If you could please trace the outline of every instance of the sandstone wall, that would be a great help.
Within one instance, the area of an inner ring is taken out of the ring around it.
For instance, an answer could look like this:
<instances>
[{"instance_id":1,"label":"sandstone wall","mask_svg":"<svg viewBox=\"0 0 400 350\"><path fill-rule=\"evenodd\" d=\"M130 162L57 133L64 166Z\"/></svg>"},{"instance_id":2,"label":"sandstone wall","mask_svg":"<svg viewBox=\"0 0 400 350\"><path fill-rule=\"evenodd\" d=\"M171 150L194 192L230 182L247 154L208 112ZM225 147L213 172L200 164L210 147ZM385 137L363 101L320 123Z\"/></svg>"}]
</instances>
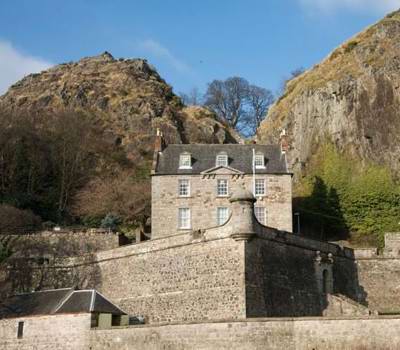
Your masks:
<instances>
[{"instance_id":1,"label":"sandstone wall","mask_svg":"<svg viewBox=\"0 0 400 350\"><path fill-rule=\"evenodd\" d=\"M80 350L136 349L157 350L161 349L178 350L218 350L253 350L251 349L286 350L397 350L400 343L400 317L330 318L266 319L249 319L245 321L235 321L149 325L125 327L116 327L109 329L90 329L90 314L67 314L54 316L40 316L28 318L0 320L0 350L11 350L65 350L69 349ZM18 321L24 321L24 333L22 339L17 339Z\"/></svg>"},{"instance_id":2,"label":"sandstone wall","mask_svg":"<svg viewBox=\"0 0 400 350\"><path fill-rule=\"evenodd\" d=\"M216 239L204 242L202 237L195 239L189 235L180 235L166 239L154 240L108 252L104 252L98 255L98 265L101 276L101 284L95 287L129 314L145 316L147 322L163 322L227 318L238 319L246 317L245 300L243 242L236 242L230 238Z\"/></svg>"},{"instance_id":3,"label":"sandstone wall","mask_svg":"<svg viewBox=\"0 0 400 350\"><path fill-rule=\"evenodd\" d=\"M400 318L394 318L334 319L309 318L305 319L277 319L249 320L241 322L233 322L148 326L107 330L90 330L90 341L92 350L101 350L122 348L154 350L158 349L197 350L245 350L259 350L263 349L276 350L397 350L400 343Z\"/></svg>"},{"instance_id":4,"label":"sandstone wall","mask_svg":"<svg viewBox=\"0 0 400 350\"><path fill-rule=\"evenodd\" d=\"M365 299L358 292L360 288L357 276L356 266L350 249L342 248L336 245L303 238L289 233L279 232L269 232L264 229L252 240L245 245L246 269L246 304L248 317L288 317L311 316L322 316L328 305L327 293L344 295L355 302L365 304ZM324 280L324 270L326 275Z\"/></svg>"},{"instance_id":5,"label":"sandstone wall","mask_svg":"<svg viewBox=\"0 0 400 350\"><path fill-rule=\"evenodd\" d=\"M178 231L178 208L186 207L191 209L192 229L204 229L217 225L217 207L231 207L228 197L217 197L217 179L228 179L228 190L230 195L240 189L245 188L253 193L253 179L252 175L239 176L235 174L220 173L209 176L198 175L152 176L152 238L165 236ZM266 226L292 232L292 198L291 175L265 175L257 174L255 178L264 178L266 182L266 196L258 198L255 206L266 207L267 217ZM179 197L178 186L179 179L190 179L190 197Z\"/></svg>"},{"instance_id":6,"label":"sandstone wall","mask_svg":"<svg viewBox=\"0 0 400 350\"><path fill-rule=\"evenodd\" d=\"M24 257L44 257L47 255L49 258L54 257L70 257L77 256L88 253L92 253L100 251L113 249L119 247L119 237L116 233L92 229L94 230L80 231L44 231L31 234L21 235L3 235L11 244L13 250Z\"/></svg>"},{"instance_id":7,"label":"sandstone wall","mask_svg":"<svg viewBox=\"0 0 400 350\"><path fill-rule=\"evenodd\" d=\"M372 310L376 310L383 313L400 313L400 259L396 258L389 258L380 257L376 258L370 258L358 259L356 260L359 283L362 287L368 307Z\"/></svg>"},{"instance_id":8,"label":"sandstone wall","mask_svg":"<svg viewBox=\"0 0 400 350\"><path fill-rule=\"evenodd\" d=\"M68 314L66 315L29 317L25 318L7 319L0 320L0 350L51 350L90 349L87 342L91 319L90 314ZM24 321L23 336L21 339L17 339L18 322Z\"/></svg>"}]
</instances>

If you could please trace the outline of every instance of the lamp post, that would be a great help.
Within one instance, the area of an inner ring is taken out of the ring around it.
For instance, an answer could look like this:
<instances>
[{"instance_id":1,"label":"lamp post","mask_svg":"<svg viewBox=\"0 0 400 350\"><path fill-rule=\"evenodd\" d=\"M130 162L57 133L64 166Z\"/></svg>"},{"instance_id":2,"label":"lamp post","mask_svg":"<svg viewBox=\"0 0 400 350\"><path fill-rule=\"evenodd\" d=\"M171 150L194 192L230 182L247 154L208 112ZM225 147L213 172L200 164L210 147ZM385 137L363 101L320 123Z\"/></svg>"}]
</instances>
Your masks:
<instances>
[{"instance_id":1,"label":"lamp post","mask_svg":"<svg viewBox=\"0 0 400 350\"><path fill-rule=\"evenodd\" d=\"M293 216L297 217L297 234L301 235L300 234L300 214L301 213L297 212L293 214L295 215Z\"/></svg>"}]
</instances>

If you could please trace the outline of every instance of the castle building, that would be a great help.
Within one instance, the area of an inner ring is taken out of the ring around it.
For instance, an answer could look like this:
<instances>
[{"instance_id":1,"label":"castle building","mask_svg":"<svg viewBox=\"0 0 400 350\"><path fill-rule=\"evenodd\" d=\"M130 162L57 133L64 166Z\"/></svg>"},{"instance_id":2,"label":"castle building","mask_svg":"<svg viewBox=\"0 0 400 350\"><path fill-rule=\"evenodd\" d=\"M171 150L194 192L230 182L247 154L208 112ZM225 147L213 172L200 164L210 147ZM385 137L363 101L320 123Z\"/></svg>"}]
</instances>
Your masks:
<instances>
[{"instance_id":1,"label":"castle building","mask_svg":"<svg viewBox=\"0 0 400 350\"><path fill-rule=\"evenodd\" d=\"M159 238L169 235L174 232L183 232L223 225L228 221L231 211L229 200L233 193L241 189L245 189L251 192L256 199L254 210L257 219L261 224L284 231L292 232L292 193L291 184L292 174L288 171L286 160L285 149L279 145L237 144L176 144L166 145L162 135L158 133L156 141L152 173L152 238Z\"/></svg>"}]
</instances>

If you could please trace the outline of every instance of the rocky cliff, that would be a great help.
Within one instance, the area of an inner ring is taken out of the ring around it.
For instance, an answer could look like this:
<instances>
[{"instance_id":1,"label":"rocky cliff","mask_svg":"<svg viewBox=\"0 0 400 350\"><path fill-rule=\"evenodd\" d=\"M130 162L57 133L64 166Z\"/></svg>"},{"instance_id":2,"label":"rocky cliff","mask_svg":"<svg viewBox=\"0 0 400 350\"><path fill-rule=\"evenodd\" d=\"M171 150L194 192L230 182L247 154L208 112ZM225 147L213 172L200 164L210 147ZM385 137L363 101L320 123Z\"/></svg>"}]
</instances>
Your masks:
<instances>
[{"instance_id":1,"label":"rocky cliff","mask_svg":"<svg viewBox=\"0 0 400 350\"><path fill-rule=\"evenodd\" d=\"M132 158L145 157L152 151L153 138L156 128L160 128L170 143L219 143L236 142L237 135L215 119L215 115L206 109L193 107L185 108L179 98L173 92L171 87L163 80L152 66L142 59L116 59L110 54L106 52L100 56L84 58L77 62L61 64L39 74L31 74L12 86L5 95L0 97L0 106L8 110L17 110L41 112L56 111L66 109L82 110L94 114L105 129L104 137L124 146Z\"/></svg>"},{"instance_id":2,"label":"rocky cliff","mask_svg":"<svg viewBox=\"0 0 400 350\"><path fill-rule=\"evenodd\" d=\"M0 157L0 169L4 174L0 191L0 200L23 209L30 209L44 220L70 223L77 219L90 225L100 225L101 220L109 214L122 220L122 224L129 230L138 225L143 226L149 213L150 199L149 180L156 128L161 129L168 143L236 143L239 139L236 133L219 121L214 113L205 108L194 106L186 107L151 65L141 59L115 59L107 52L99 56L86 58L74 63L61 64L39 74L32 74L13 85L0 99L0 144L7 152Z\"/></svg>"},{"instance_id":3,"label":"rocky cliff","mask_svg":"<svg viewBox=\"0 0 400 350\"><path fill-rule=\"evenodd\" d=\"M284 94L270 110L267 117L258 130L258 139L263 142L272 142L278 140L281 129L286 129L290 143L289 160L296 174L306 167L316 150L322 143L329 141L335 144L338 148L363 161L370 160L378 164L385 164L398 174L400 170L399 154L400 144L400 11L388 15L384 19L360 33L336 49L322 62L288 83Z\"/></svg>"}]
</instances>

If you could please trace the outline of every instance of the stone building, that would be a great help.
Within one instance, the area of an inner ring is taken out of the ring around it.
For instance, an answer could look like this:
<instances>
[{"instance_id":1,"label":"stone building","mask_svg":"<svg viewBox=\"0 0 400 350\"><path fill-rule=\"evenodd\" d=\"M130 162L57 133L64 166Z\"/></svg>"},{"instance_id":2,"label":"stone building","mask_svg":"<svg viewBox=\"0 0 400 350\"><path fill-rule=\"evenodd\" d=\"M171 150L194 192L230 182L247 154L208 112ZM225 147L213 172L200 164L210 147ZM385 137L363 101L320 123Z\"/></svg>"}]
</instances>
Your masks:
<instances>
[{"instance_id":1,"label":"stone building","mask_svg":"<svg viewBox=\"0 0 400 350\"><path fill-rule=\"evenodd\" d=\"M255 215L260 223L267 226L290 232L292 231L292 197L291 180L292 174L288 171L284 147L278 145L238 144L176 144L166 145L161 135L157 134L152 173L152 239L167 236L177 232L189 232L193 230L223 225L228 219L231 214L229 199L233 193L241 189L246 189L253 193L256 199L254 206Z\"/></svg>"},{"instance_id":2,"label":"stone building","mask_svg":"<svg viewBox=\"0 0 400 350\"><path fill-rule=\"evenodd\" d=\"M215 349L330 350L334 349L395 350L400 342L400 234L386 234L386 247L382 252L375 249L353 249L292 234L291 197L291 176L286 166L284 141L280 146L245 145L165 145L160 134L156 141L152 177L153 211L152 215L153 239L116 248L100 247L98 252L50 260L43 268L32 267L29 282L31 289L77 286L96 290L75 291L71 289L23 294L10 299L0 305L0 349L73 349L77 350L134 349ZM0 282L18 279L20 266L9 265L0 270ZM144 320L145 324L128 325L126 313Z\"/></svg>"},{"instance_id":3,"label":"stone building","mask_svg":"<svg viewBox=\"0 0 400 350\"><path fill-rule=\"evenodd\" d=\"M19 294L0 302L0 349L85 349L86 331L95 327L99 329L128 325L129 321L127 314L95 290L76 290L72 288L57 289Z\"/></svg>"}]
</instances>

